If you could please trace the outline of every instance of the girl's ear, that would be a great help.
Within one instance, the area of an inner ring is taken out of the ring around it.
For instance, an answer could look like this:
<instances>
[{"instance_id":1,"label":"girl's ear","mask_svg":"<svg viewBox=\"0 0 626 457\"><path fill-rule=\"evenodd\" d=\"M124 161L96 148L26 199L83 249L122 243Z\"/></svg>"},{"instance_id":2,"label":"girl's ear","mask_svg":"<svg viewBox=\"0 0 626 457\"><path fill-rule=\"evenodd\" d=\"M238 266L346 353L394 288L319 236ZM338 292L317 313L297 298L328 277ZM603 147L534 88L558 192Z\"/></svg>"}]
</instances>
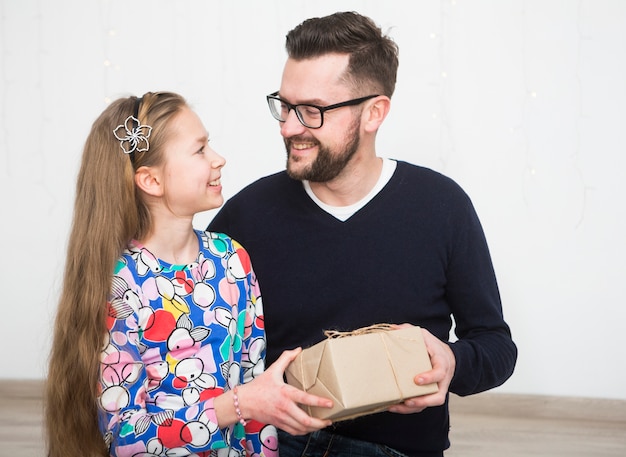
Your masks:
<instances>
[{"instance_id":1,"label":"girl's ear","mask_svg":"<svg viewBox=\"0 0 626 457\"><path fill-rule=\"evenodd\" d=\"M153 167L143 166L135 171L135 182L138 188L148 195L159 197L163 195L162 181L160 176L159 169Z\"/></svg>"},{"instance_id":2,"label":"girl's ear","mask_svg":"<svg viewBox=\"0 0 626 457\"><path fill-rule=\"evenodd\" d=\"M379 96L364 112L364 122L363 126L366 131L371 132L376 132L383 122L390 110L390 106L391 102L389 98L385 96Z\"/></svg>"}]
</instances>

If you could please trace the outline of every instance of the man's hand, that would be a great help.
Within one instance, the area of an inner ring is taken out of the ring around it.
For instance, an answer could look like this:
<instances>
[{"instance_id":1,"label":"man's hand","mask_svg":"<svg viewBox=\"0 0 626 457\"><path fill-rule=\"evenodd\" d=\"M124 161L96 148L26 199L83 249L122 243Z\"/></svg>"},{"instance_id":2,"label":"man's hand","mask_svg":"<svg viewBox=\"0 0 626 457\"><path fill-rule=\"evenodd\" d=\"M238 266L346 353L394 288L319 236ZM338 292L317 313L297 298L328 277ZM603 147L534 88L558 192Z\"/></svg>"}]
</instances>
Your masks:
<instances>
[{"instance_id":1,"label":"man's hand","mask_svg":"<svg viewBox=\"0 0 626 457\"><path fill-rule=\"evenodd\" d=\"M432 369L426 372L420 373L414 378L414 382L419 385L424 385L433 383L437 383L438 387L438 392L422 396L407 399L402 403L389 407L390 412L405 414L417 413L422 411L428 407L437 406L444 404L450 383L455 371L456 361L453 353L449 346L430 333L428 330L422 328L423 337L431 361ZM411 324L402 324L397 327L403 328Z\"/></svg>"}]
</instances>

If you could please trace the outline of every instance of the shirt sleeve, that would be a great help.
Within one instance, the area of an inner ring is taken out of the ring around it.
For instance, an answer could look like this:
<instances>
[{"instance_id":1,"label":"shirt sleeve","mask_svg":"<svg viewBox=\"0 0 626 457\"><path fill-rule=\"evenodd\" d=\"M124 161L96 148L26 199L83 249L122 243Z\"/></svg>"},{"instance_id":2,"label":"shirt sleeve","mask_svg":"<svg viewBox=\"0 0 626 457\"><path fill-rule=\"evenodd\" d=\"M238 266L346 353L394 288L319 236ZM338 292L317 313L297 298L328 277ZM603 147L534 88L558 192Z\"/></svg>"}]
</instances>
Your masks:
<instances>
[{"instance_id":1,"label":"shirt sleeve","mask_svg":"<svg viewBox=\"0 0 626 457\"><path fill-rule=\"evenodd\" d=\"M247 277L247 292L245 309L240 314L240 323L244 324L239 326L242 330L242 338L243 342L241 364L241 382L246 383L251 381L265 370L266 341L265 334L264 317L261 293L258 281L251 265ZM246 449L249 455L262 455L267 456L278 455L278 444L277 431L274 426L252 420L246 422L245 429ZM242 263L250 262L247 252L234 241L235 250L241 258ZM240 423L235 426L239 428Z\"/></svg>"},{"instance_id":2,"label":"shirt sleeve","mask_svg":"<svg viewBox=\"0 0 626 457\"><path fill-rule=\"evenodd\" d=\"M455 330L458 340L450 344L456 359L455 374L450 385L450 391L461 396L478 393L500 385L508 379L513 372L517 357L517 348L512 339L510 329L503 317L502 305L495 274L485 236L477 215L472 204L467 197L465 211L459 212L459 220L455 221L456 232L447 273L446 297L451 307L455 322Z\"/></svg>"}]
</instances>

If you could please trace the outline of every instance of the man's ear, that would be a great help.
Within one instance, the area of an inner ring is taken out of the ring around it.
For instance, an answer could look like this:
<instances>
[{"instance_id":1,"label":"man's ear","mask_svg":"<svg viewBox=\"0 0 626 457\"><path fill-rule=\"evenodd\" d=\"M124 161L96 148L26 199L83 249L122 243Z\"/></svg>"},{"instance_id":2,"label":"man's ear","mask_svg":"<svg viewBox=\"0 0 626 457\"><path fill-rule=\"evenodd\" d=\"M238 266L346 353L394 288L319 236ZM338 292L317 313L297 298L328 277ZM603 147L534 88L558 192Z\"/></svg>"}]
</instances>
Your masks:
<instances>
[{"instance_id":1,"label":"man's ear","mask_svg":"<svg viewBox=\"0 0 626 457\"><path fill-rule=\"evenodd\" d=\"M391 101L387 96L380 96L373 100L373 101L364 112L365 116L363 125L365 130L369 132L373 132L377 131L389 112Z\"/></svg>"},{"instance_id":2,"label":"man's ear","mask_svg":"<svg viewBox=\"0 0 626 457\"><path fill-rule=\"evenodd\" d=\"M135 173L135 183L140 190L149 195L154 196L162 196L163 192L162 181L158 169L154 167L141 166Z\"/></svg>"}]
</instances>

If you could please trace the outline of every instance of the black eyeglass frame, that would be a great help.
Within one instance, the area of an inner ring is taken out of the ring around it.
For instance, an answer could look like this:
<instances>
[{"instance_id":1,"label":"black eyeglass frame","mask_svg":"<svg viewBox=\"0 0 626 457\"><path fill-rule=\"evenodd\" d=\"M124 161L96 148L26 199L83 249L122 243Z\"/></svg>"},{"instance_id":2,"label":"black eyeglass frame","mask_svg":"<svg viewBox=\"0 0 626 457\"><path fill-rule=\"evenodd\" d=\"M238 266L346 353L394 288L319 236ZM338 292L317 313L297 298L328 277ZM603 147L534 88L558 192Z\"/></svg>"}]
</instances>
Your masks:
<instances>
[{"instance_id":1,"label":"black eyeglass frame","mask_svg":"<svg viewBox=\"0 0 626 457\"><path fill-rule=\"evenodd\" d=\"M287 115L292 110L294 110L299 121L305 127L313 129L318 129L322 127L324 123L324 112L347 106L355 106L374 98L380 96L380 94L366 96L338 103L326 106L322 106L311 104L292 104L278 97L279 90L266 96L267 102L273 117L280 122L285 122L286 120L279 116L279 114L273 108L271 100L276 100L288 107ZM314 108L320 111L320 125L316 127L308 125L304 121L298 107L309 107Z\"/></svg>"}]
</instances>

